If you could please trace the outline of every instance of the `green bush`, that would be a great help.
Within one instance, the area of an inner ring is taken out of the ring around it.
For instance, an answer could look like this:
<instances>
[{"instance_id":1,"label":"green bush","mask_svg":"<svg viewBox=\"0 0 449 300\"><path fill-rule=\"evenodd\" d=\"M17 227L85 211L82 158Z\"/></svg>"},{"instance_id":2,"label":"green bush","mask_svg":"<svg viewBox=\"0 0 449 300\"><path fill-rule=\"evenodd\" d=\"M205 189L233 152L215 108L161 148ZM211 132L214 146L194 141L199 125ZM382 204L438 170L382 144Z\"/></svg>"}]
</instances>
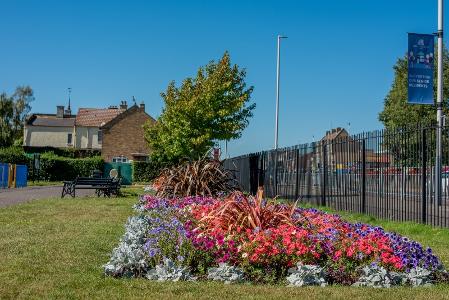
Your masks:
<instances>
[{"instance_id":1,"label":"green bush","mask_svg":"<svg viewBox=\"0 0 449 300\"><path fill-rule=\"evenodd\" d=\"M72 180L78 176L85 177L90 176L93 170L103 170L104 162L101 157L95 157L78 159L62 157L58 156L51 152L41 154L41 175L47 180L51 181Z\"/></svg>"},{"instance_id":2,"label":"green bush","mask_svg":"<svg viewBox=\"0 0 449 300\"><path fill-rule=\"evenodd\" d=\"M21 147L9 147L7 148L0 148L0 162L2 163L23 164L28 165L31 159L27 156Z\"/></svg>"},{"instance_id":3,"label":"green bush","mask_svg":"<svg viewBox=\"0 0 449 300\"><path fill-rule=\"evenodd\" d=\"M143 161L134 161L132 165L133 171L133 181L136 182L149 182L155 178L160 174L160 172L164 166L162 163L160 163L153 161L141 162Z\"/></svg>"}]
</instances>

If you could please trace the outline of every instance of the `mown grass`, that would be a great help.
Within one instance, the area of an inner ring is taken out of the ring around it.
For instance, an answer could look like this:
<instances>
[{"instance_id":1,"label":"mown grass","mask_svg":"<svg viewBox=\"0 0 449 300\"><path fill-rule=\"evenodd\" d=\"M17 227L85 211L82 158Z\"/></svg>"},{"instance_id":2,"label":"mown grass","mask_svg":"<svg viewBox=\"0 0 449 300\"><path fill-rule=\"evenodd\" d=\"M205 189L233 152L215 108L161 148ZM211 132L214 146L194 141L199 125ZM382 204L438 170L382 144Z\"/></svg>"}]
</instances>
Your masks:
<instances>
[{"instance_id":1,"label":"mown grass","mask_svg":"<svg viewBox=\"0 0 449 300\"><path fill-rule=\"evenodd\" d=\"M107 262L112 249L117 245L118 240L123 233L125 220L133 213L131 207L136 201L135 195L140 192L135 189L125 190L125 198L109 198L44 199L0 209L0 298L107 298L118 299L137 298L162 299L305 299L449 299L449 285L442 285L426 288L412 288L406 287L387 289L376 289L335 286L323 288L316 287L300 288L291 288L282 286L241 284L237 285L227 285L209 282L158 283L142 279L116 279L103 276L102 265ZM394 230L433 248L445 263L449 266L449 231L445 229L433 229L426 226L409 223L388 222L364 216L343 213L350 221L361 221L379 225L389 230Z\"/></svg>"},{"instance_id":2,"label":"mown grass","mask_svg":"<svg viewBox=\"0 0 449 300\"><path fill-rule=\"evenodd\" d=\"M63 185L63 182L61 181L28 181L27 184L29 186L56 186Z\"/></svg>"}]
</instances>

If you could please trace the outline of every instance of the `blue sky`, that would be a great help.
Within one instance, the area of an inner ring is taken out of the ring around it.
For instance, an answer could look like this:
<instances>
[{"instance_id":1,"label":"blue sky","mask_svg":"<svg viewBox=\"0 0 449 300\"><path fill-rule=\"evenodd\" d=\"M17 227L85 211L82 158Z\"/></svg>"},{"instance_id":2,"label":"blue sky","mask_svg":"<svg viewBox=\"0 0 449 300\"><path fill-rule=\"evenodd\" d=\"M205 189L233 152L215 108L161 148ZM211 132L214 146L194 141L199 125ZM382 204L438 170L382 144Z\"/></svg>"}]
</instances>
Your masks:
<instances>
[{"instance_id":1,"label":"blue sky","mask_svg":"<svg viewBox=\"0 0 449 300\"><path fill-rule=\"evenodd\" d=\"M254 116L241 139L229 143L230 156L272 148L274 140L276 57L276 35L280 33L290 37L282 43L280 121L279 146L288 146L318 139L331 127L351 125L350 133L381 128L377 118L393 78L393 66L397 58L404 55L407 45L407 32L431 33L436 31L437 1L394 0L264 1L16 1L0 1L0 92L11 92L19 85L31 85L35 92L34 112L54 112L56 104L67 104L67 88L72 87L72 108L85 107L106 107L135 96L138 102L145 101L148 113L156 117L160 114L163 104L160 94L171 80L179 82L185 77L194 75L198 67L213 59L219 59L225 50L229 50L233 62L247 69L247 83L255 87L252 100L258 104Z\"/></svg>"}]
</instances>

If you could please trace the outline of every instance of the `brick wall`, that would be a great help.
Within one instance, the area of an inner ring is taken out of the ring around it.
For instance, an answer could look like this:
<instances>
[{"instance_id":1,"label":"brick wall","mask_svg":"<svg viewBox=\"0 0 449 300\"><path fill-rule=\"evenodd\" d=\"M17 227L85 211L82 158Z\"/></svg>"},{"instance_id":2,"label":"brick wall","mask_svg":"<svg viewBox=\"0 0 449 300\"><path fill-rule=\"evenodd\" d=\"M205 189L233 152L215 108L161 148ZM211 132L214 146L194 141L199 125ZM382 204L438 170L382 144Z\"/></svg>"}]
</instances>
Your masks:
<instances>
[{"instance_id":1,"label":"brick wall","mask_svg":"<svg viewBox=\"0 0 449 300\"><path fill-rule=\"evenodd\" d=\"M109 128L103 130L102 153L103 159L107 162L111 162L113 157L121 156L123 155L129 159L133 159L132 153L149 153L148 146L144 138L144 134L143 125L152 118L145 113L143 108L139 108L127 113L123 113L123 118L118 117L118 121Z\"/></svg>"}]
</instances>

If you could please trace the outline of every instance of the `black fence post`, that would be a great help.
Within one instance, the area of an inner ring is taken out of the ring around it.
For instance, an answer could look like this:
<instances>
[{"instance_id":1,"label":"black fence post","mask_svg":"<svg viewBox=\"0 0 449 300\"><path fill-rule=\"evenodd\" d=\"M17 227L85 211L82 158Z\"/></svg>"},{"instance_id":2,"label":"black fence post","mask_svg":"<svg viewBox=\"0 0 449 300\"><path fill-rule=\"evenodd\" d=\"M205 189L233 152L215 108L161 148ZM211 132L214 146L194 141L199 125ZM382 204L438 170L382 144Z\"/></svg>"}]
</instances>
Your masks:
<instances>
[{"instance_id":1,"label":"black fence post","mask_svg":"<svg viewBox=\"0 0 449 300\"><path fill-rule=\"evenodd\" d=\"M295 187L295 199L296 201L299 197L299 170L300 170L299 166L299 162L300 154L299 156L300 148L296 149L296 170Z\"/></svg>"},{"instance_id":2,"label":"black fence post","mask_svg":"<svg viewBox=\"0 0 449 300\"><path fill-rule=\"evenodd\" d=\"M276 149L274 149L274 190L273 188L274 192L273 198L274 196L275 198L278 194L278 150Z\"/></svg>"},{"instance_id":3,"label":"black fence post","mask_svg":"<svg viewBox=\"0 0 449 300\"><path fill-rule=\"evenodd\" d=\"M427 221L427 197L426 184L427 186L426 177L427 167L426 138L426 132L425 128L422 128L422 140L421 144L422 158L422 180L421 178L422 184L422 210L421 220L424 225Z\"/></svg>"},{"instance_id":4,"label":"black fence post","mask_svg":"<svg viewBox=\"0 0 449 300\"><path fill-rule=\"evenodd\" d=\"M265 152L261 152L259 156L258 163L258 188L261 187L265 190L264 173L264 158Z\"/></svg>"},{"instance_id":5,"label":"black fence post","mask_svg":"<svg viewBox=\"0 0 449 300\"><path fill-rule=\"evenodd\" d=\"M326 198L327 178L327 149L326 144L324 141L322 145L323 161L323 168L322 188L321 206L326 206Z\"/></svg>"},{"instance_id":6,"label":"black fence post","mask_svg":"<svg viewBox=\"0 0 449 300\"><path fill-rule=\"evenodd\" d=\"M254 189L254 185L253 183L255 178L254 175L254 174L253 155L249 155L248 159L249 169L249 193L253 195L255 195Z\"/></svg>"},{"instance_id":7,"label":"black fence post","mask_svg":"<svg viewBox=\"0 0 449 300\"><path fill-rule=\"evenodd\" d=\"M362 144L362 213L366 213L366 144L365 137L363 137Z\"/></svg>"}]
</instances>

